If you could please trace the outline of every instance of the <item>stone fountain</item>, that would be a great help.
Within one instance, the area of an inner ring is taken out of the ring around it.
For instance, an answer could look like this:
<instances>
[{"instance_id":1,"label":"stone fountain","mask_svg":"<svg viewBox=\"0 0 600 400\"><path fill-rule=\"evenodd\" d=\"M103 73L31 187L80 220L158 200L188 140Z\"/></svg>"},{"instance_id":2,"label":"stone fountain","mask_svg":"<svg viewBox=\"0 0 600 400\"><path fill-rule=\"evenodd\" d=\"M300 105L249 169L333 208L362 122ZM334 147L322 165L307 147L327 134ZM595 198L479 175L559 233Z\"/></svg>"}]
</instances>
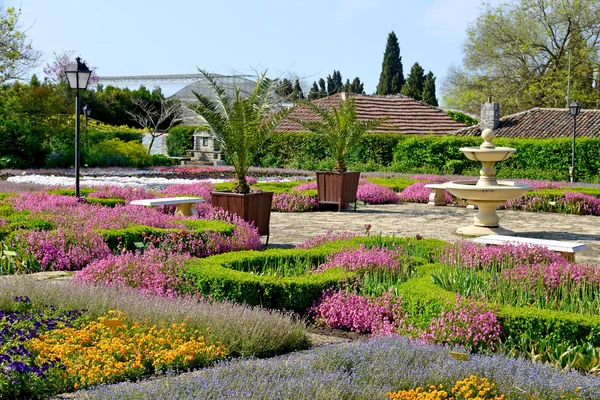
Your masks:
<instances>
[{"instance_id":1,"label":"stone fountain","mask_svg":"<svg viewBox=\"0 0 600 400\"><path fill-rule=\"evenodd\" d=\"M491 234L510 235L514 233L499 226L499 217L496 212L497 207L509 200L523 196L527 191L534 189L532 185L506 181L496 181L495 163L505 160L514 153L517 149L505 147L497 147L491 142L496 135L492 129L484 129L481 135L485 143L478 147L459 148L470 160L482 162L479 181L452 181L444 185L447 190L456 197L466 199L469 204L473 204L478 207L478 211L474 218L474 224L466 227L458 228L456 233L469 236L479 236Z\"/></svg>"}]
</instances>

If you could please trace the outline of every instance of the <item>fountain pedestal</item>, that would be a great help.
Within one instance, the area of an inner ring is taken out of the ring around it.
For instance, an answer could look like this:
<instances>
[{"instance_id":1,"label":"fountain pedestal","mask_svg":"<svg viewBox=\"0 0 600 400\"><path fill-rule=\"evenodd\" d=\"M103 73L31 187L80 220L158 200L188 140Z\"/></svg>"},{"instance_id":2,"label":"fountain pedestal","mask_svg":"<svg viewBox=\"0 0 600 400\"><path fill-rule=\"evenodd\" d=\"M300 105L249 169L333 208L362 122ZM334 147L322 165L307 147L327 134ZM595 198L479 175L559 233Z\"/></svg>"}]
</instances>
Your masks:
<instances>
[{"instance_id":1,"label":"fountain pedestal","mask_svg":"<svg viewBox=\"0 0 600 400\"><path fill-rule=\"evenodd\" d=\"M497 181L494 163L508 159L517 149L502 147L495 147L492 142L495 135L491 129L486 129L481 133L484 143L479 147L469 147L460 149L470 160L482 162L479 181L453 181L445 184L446 189L453 195L459 198L466 199L469 204L477 205L479 210L475 216L473 225L457 229L458 234L470 236L478 236L494 234L510 235L514 233L499 226L499 217L496 211L497 207L508 200L520 197L533 188L532 185L518 183L510 181Z\"/></svg>"}]
</instances>

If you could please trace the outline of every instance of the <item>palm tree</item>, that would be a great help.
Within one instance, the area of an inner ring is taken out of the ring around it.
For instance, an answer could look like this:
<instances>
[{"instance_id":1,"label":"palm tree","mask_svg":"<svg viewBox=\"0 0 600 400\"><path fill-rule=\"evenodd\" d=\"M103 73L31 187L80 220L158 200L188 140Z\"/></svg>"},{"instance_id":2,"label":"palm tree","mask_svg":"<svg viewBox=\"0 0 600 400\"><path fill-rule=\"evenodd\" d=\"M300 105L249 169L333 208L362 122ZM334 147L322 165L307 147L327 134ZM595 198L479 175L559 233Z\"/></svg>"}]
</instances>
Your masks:
<instances>
[{"instance_id":1,"label":"palm tree","mask_svg":"<svg viewBox=\"0 0 600 400\"><path fill-rule=\"evenodd\" d=\"M363 134L378 127L384 119L373 119L365 121L358 121L355 100L352 96L347 99L341 101L338 108L326 108L310 102L303 103L322 120L317 122L297 120L304 128L314 133L322 139L324 145L329 149L330 153L336 161L334 171L342 173L347 171L346 160L349 150L357 145Z\"/></svg>"},{"instance_id":2,"label":"palm tree","mask_svg":"<svg viewBox=\"0 0 600 400\"><path fill-rule=\"evenodd\" d=\"M272 80L266 77L266 71L260 75L252 93L247 97L243 98L238 86L235 91L235 97L230 97L223 86L208 72L200 70L214 94L214 98L193 92L199 103L188 106L206 120L221 147L230 158L234 167L237 180L232 192L245 194L251 191L246 179L247 172L252 161L252 157L271 133L278 123L290 110L288 109L273 114L273 108L277 99L276 90L279 85L277 80Z\"/></svg>"}]
</instances>

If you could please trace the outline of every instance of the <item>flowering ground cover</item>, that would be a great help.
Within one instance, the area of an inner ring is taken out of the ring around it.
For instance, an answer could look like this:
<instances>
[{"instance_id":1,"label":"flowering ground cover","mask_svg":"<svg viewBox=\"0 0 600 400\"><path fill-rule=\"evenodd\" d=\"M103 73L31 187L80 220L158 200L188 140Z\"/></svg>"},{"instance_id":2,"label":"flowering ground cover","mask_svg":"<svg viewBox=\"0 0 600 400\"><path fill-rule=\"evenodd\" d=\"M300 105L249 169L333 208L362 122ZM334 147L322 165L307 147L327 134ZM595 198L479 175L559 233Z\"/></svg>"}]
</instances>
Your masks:
<instances>
[{"instance_id":1,"label":"flowering ground cover","mask_svg":"<svg viewBox=\"0 0 600 400\"><path fill-rule=\"evenodd\" d=\"M583 375L573 372L562 372L551 366L498 355L472 355L469 361L458 360L449 355L450 350L460 350L442 346L424 344L399 338L379 338L371 340L323 347L311 351L265 360L241 360L230 362L219 362L216 367L180 376L170 375L146 382L109 385L76 393L76 398L87 399L133 399L150 398L173 399L224 398L293 399L389 399L388 393L396 393L433 385L444 390L457 392L474 384L482 385L481 390L490 389L489 395L504 395L505 399L533 398L538 399L600 399L600 383L596 377Z\"/></svg>"},{"instance_id":2,"label":"flowering ground cover","mask_svg":"<svg viewBox=\"0 0 600 400\"><path fill-rule=\"evenodd\" d=\"M306 348L308 344L304 324L291 315L231 304L187 298L174 299L152 296L144 296L132 291L65 283L41 282L11 279L0 281L0 398L37 398L105 382L120 382L159 371L178 370L201 367L226 356L266 356ZM15 293L28 293L28 296L15 296Z\"/></svg>"}]
</instances>

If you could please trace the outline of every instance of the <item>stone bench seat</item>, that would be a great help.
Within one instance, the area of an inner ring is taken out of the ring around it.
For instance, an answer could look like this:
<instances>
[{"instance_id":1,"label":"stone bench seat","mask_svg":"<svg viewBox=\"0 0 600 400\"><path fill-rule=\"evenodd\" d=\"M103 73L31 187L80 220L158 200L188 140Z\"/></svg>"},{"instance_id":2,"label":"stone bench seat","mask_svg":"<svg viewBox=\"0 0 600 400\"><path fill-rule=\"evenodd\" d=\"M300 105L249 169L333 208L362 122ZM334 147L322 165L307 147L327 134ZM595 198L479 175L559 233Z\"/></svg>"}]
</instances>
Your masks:
<instances>
[{"instance_id":1,"label":"stone bench seat","mask_svg":"<svg viewBox=\"0 0 600 400\"><path fill-rule=\"evenodd\" d=\"M176 205L175 216L185 216L198 215L195 205L198 203L203 203L204 199L197 197L171 197L169 198L162 198L150 199L134 200L129 203L131 205L137 205L149 207L153 207L169 205Z\"/></svg>"},{"instance_id":2,"label":"stone bench seat","mask_svg":"<svg viewBox=\"0 0 600 400\"><path fill-rule=\"evenodd\" d=\"M423 187L431 189L431 193L430 193L428 205L439 206L446 206L446 201L445 194L446 188L444 184L427 184Z\"/></svg>"},{"instance_id":3,"label":"stone bench seat","mask_svg":"<svg viewBox=\"0 0 600 400\"><path fill-rule=\"evenodd\" d=\"M558 252L566 259L573 262L575 261L575 253L588 249L588 245L580 243L550 240L532 238L497 235L486 235L474 239L473 242L487 245L502 245L506 244L523 245L530 245L541 246L555 252Z\"/></svg>"}]
</instances>

